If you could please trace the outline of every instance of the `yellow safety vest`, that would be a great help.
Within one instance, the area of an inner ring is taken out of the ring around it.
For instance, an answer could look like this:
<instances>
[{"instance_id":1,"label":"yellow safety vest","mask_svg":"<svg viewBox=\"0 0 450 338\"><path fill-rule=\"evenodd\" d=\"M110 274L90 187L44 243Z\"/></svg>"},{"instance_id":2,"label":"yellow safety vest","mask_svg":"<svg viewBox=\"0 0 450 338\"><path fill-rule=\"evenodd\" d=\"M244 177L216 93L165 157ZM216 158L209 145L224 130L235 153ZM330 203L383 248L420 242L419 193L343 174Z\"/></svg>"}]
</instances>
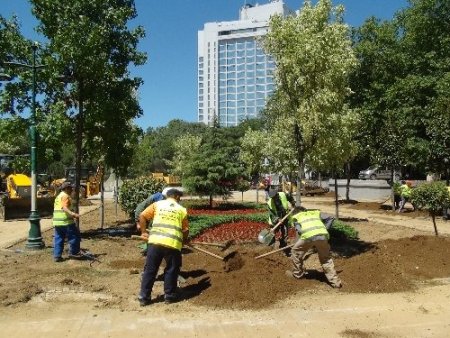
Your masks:
<instances>
[{"instance_id":1,"label":"yellow safety vest","mask_svg":"<svg viewBox=\"0 0 450 338\"><path fill-rule=\"evenodd\" d=\"M289 210L289 202L285 193L283 192L278 192L281 203L283 207L286 212ZM276 214L275 202L274 204L273 198L270 198L267 202L269 209L275 211ZM272 221L270 215L269 217L269 224L273 226ZM290 220L291 218L292 217L287 218Z\"/></svg>"},{"instance_id":2,"label":"yellow safety vest","mask_svg":"<svg viewBox=\"0 0 450 338\"><path fill-rule=\"evenodd\" d=\"M154 215L152 227L149 234L148 243L160 245L167 247L176 249L181 251L183 243L182 222L187 214L187 210L172 199L155 202L155 215Z\"/></svg>"},{"instance_id":3,"label":"yellow safety vest","mask_svg":"<svg viewBox=\"0 0 450 338\"><path fill-rule=\"evenodd\" d=\"M403 196L407 198L411 196L411 192L412 190L408 185L404 184L400 187L401 192L401 196Z\"/></svg>"},{"instance_id":4,"label":"yellow safety vest","mask_svg":"<svg viewBox=\"0 0 450 338\"><path fill-rule=\"evenodd\" d=\"M62 208L62 200L63 196L69 196L63 191L61 191L55 199L54 203L53 222L53 226L66 226L70 224L74 223L72 216L68 215Z\"/></svg>"},{"instance_id":5,"label":"yellow safety vest","mask_svg":"<svg viewBox=\"0 0 450 338\"><path fill-rule=\"evenodd\" d=\"M320 217L320 210L312 210L310 211L303 211L296 214L291 218L298 220L297 221L301 226L301 232L300 239L306 240L312 237L320 235L324 235L328 240L329 235L327 230L325 226Z\"/></svg>"}]
</instances>

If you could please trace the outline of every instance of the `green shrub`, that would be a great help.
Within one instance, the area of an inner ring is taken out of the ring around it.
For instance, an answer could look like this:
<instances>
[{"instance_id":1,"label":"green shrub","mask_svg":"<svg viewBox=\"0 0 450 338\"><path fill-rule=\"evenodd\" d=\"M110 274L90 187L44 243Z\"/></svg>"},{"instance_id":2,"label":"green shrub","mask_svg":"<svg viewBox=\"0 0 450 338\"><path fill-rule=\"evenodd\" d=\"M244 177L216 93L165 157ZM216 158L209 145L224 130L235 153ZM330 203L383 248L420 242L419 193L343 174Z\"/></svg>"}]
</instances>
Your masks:
<instances>
[{"instance_id":1,"label":"green shrub","mask_svg":"<svg viewBox=\"0 0 450 338\"><path fill-rule=\"evenodd\" d=\"M330 237L335 238L339 238L339 239L343 238L350 239L358 239L358 231L356 230L351 226L339 220L334 220L333 223L332 227L329 229Z\"/></svg>"},{"instance_id":2,"label":"green shrub","mask_svg":"<svg viewBox=\"0 0 450 338\"><path fill-rule=\"evenodd\" d=\"M137 178L124 181L119 191L119 202L123 211L124 210L132 219L134 216L134 211L139 203L145 200L148 196L157 192L161 192L166 185L165 183L154 179L151 177L143 176Z\"/></svg>"},{"instance_id":3,"label":"green shrub","mask_svg":"<svg viewBox=\"0 0 450 338\"><path fill-rule=\"evenodd\" d=\"M435 221L435 216L444 208L448 207L450 204L450 197L448 191L444 182L439 182L434 182L422 184L413 189L411 195L411 203L416 207L420 209L424 209L428 211L432 219L436 236L438 235L438 232Z\"/></svg>"}]
</instances>

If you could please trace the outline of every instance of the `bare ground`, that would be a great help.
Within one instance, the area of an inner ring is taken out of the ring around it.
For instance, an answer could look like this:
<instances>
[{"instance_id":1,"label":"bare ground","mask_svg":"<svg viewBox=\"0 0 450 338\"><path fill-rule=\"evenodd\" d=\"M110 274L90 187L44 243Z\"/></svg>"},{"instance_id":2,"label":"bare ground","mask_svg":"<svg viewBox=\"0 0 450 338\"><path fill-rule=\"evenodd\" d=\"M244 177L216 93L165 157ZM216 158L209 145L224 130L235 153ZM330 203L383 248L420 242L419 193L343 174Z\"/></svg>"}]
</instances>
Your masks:
<instances>
[{"instance_id":1,"label":"bare ground","mask_svg":"<svg viewBox=\"0 0 450 338\"><path fill-rule=\"evenodd\" d=\"M301 280L292 280L285 276L285 270L290 268L290 261L280 253L256 260L255 256L266 252L271 249L259 243L232 246L223 252L216 248L208 247L210 251L223 256L231 252L238 252L239 264L227 272L224 262L197 251L184 249L182 275L187 281L180 286L184 301L171 307L165 307L162 301L162 281L156 284L153 296L155 303L150 308L154 307L169 317L178 313L186 316L224 311L273 311L278 312L277 308L292 305L294 296L302 304L310 304L311 295L324 295L340 302L357 297L362 300L365 295L407 294L413 297L427 286L440 285L450 278L450 238L433 236L419 230L362 221L350 222L360 233L359 241L332 242L333 254L337 270L345 286L340 291L333 290L326 283L316 256L311 256L306 262L308 277ZM14 313L19 317L46 304L52 306L77 301L77 306L106 311L117 310L125 313L139 311L135 298L139 288L140 276L144 263L137 241L131 239L133 225L127 222L125 214L119 212L117 221L113 204L106 203L106 227L98 230L99 218L98 211L83 216L81 228L83 236L82 247L90 252L96 259L83 261L69 260L55 264L52 259L52 231L43 234L47 248L36 252L24 251L24 242L0 253L0 313ZM349 326L348 330L339 331L341 337L378 337L377 333Z\"/></svg>"}]
</instances>

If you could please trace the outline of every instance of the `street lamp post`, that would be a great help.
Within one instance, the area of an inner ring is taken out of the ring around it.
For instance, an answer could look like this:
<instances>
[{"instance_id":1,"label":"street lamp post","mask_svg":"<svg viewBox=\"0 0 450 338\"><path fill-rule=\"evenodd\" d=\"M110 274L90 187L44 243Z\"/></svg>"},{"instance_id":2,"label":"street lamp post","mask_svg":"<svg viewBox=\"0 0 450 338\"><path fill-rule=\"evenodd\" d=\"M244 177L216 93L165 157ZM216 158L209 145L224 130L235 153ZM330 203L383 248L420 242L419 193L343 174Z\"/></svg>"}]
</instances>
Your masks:
<instances>
[{"instance_id":1,"label":"street lamp post","mask_svg":"<svg viewBox=\"0 0 450 338\"><path fill-rule=\"evenodd\" d=\"M29 219L30 227L26 249L37 250L45 247L41 234L40 221L40 216L38 212L37 205L37 151L36 110L36 70L39 68L45 67L45 65L36 65L36 57L37 45L33 43L32 48L33 54L32 65L14 62L4 62L4 64L32 69L32 102L31 123L30 130L31 152L31 209Z\"/></svg>"}]
</instances>

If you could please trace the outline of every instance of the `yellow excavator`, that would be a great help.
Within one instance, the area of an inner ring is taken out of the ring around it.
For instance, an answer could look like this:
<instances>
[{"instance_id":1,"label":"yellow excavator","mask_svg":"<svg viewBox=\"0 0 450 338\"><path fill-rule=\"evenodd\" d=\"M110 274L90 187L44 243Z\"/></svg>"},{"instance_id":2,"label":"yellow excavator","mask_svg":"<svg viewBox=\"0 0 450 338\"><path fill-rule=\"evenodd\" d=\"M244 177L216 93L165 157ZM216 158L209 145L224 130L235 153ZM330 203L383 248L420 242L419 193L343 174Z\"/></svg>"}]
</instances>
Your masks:
<instances>
[{"instance_id":1,"label":"yellow excavator","mask_svg":"<svg viewBox=\"0 0 450 338\"><path fill-rule=\"evenodd\" d=\"M80 198L86 198L98 194L100 190L100 186L103 176L103 167L99 164L95 173L95 174L86 167L81 167L80 184ZM68 181L75 185L75 175L76 171L75 167L68 167L65 171L65 177L63 178L56 179L51 183L51 187L53 191L53 194L58 194L60 185L64 182Z\"/></svg>"},{"instance_id":2,"label":"yellow excavator","mask_svg":"<svg viewBox=\"0 0 450 338\"><path fill-rule=\"evenodd\" d=\"M6 186L0 194L0 220L5 220L22 218L26 218L30 215L31 207L31 184L32 186L31 178L23 174L11 174L6 177ZM38 193L37 196L37 209L41 217L44 217L52 215L53 211L54 196L43 196Z\"/></svg>"}]
</instances>

